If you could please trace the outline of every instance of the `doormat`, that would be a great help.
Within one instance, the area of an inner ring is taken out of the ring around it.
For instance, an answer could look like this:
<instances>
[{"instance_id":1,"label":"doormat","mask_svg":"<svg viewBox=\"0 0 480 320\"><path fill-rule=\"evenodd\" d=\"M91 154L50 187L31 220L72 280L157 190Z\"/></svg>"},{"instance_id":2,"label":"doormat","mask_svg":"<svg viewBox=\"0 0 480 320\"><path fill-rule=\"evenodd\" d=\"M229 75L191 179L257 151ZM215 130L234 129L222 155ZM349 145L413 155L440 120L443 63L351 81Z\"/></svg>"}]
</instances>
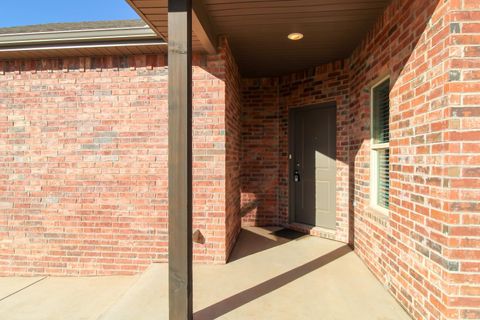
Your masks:
<instances>
[{"instance_id":1,"label":"doormat","mask_svg":"<svg viewBox=\"0 0 480 320\"><path fill-rule=\"evenodd\" d=\"M274 230L271 234L281 238L284 238L290 240L294 240L302 237L306 235L305 234L297 231L285 228L275 231Z\"/></svg>"}]
</instances>

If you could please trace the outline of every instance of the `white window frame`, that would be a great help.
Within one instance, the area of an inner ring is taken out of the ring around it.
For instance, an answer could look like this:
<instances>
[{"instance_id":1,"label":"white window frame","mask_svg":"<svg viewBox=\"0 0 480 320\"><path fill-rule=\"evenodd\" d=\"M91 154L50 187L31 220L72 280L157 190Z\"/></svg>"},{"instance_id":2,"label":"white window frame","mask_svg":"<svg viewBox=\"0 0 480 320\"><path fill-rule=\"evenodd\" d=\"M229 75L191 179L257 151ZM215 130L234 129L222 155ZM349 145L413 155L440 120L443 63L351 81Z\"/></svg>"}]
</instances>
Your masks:
<instances>
[{"instance_id":1,"label":"white window frame","mask_svg":"<svg viewBox=\"0 0 480 320\"><path fill-rule=\"evenodd\" d=\"M370 143L370 207L384 214L389 215L389 209L383 207L378 204L378 154L379 150L389 149L389 143L375 143L374 138L374 90L384 82L390 80L390 76L386 76L377 82L371 87L370 92L370 136L371 134ZM390 126L390 120L389 123Z\"/></svg>"}]
</instances>

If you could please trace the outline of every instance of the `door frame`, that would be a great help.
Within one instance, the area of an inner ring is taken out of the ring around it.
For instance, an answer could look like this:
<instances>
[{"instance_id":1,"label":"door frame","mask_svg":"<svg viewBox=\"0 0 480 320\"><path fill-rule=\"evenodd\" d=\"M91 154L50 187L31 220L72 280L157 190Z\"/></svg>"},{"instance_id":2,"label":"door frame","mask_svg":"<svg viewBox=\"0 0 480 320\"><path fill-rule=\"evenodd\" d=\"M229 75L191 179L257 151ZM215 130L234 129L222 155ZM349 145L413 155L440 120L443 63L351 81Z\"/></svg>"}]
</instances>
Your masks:
<instances>
[{"instance_id":1,"label":"door frame","mask_svg":"<svg viewBox=\"0 0 480 320\"><path fill-rule=\"evenodd\" d=\"M331 107L335 108L335 113L337 113L337 105L335 101L326 102L317 104L302 106L289 108L288 113L288 159L287 157L288 165L288 216L289 224L296 223L295 218L295 207L296 203L295 190L295 183L293 183L293 170L294 172L293 156L295 149L294 143L295 141L295 117L296 113L300 110L319 109L324 108ZM335 120L335 127L337 133L337 123ZM336 190L337 184L335 180L335 188ZM337 148L335 148L335 153L337 153ZM313 227L318 227L316 226L310 226Z\"/></svg>"}]
</instances>

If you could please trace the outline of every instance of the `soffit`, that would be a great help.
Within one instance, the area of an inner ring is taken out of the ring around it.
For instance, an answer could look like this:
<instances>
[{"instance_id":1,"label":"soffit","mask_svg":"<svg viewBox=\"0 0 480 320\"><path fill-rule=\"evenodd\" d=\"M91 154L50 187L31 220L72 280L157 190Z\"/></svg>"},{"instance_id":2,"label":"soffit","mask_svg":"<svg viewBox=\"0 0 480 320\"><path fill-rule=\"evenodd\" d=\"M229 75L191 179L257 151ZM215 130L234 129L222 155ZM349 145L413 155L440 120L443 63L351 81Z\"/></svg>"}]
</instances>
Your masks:
<instances>
[{"instance_id":1,"label":"soffit","mask_svg":"<svg viewBox=\"0 0 480 320\"><path fill-rule=\"evenodd\" d=\"M362 40L391 0L222 0L194 0L196 6L201 5L208 16L215 37L226 34L242 75L247 76L268 76L285 74L347 57ZM166 39L168 32L168 0L127 0L150 26ZM301 32L306 37L299 41L288 40L287 35L292 32ZM200 52L204 48L194 32L193 37L193 49Z\"/></svg>"}]
</instances>

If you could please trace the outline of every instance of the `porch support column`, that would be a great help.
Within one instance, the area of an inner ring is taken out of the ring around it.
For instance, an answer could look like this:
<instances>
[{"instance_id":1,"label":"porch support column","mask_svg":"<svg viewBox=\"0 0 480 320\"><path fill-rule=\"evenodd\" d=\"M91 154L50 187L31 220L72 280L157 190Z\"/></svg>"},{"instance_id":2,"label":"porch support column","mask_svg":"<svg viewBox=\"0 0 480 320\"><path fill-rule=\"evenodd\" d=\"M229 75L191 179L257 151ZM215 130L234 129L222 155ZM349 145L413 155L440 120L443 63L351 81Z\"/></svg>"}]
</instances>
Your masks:
<instances>
[{"instance_id":1,"label":"porch support column","mask_svg":"<svg viewBox=\"0 0 480 320\"><path fill-rule=\"evenodd\" d=\"M169 192L168 196L169 206L169 252L169 320L189 320L193 318L192 295L192 45L191 41L192 27L192 0L168 0L168 103L169 107L168 122L169 129L168 136L168 148Z\"/></svg>"}]
</instances>

